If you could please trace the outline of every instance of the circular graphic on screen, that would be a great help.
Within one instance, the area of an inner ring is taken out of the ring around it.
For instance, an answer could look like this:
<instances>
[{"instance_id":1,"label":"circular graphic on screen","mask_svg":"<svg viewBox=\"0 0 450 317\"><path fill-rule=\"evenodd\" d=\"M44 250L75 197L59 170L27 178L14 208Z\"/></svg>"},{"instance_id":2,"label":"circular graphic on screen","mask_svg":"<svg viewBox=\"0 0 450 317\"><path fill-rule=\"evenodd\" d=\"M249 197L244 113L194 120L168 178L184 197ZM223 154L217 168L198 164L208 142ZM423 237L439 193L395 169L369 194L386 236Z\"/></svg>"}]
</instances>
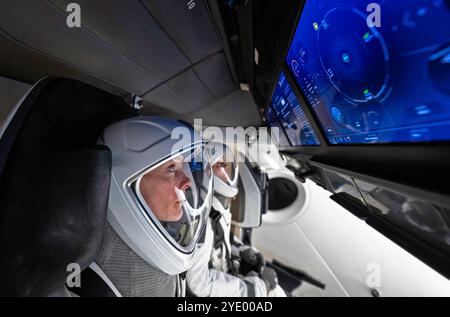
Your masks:
<instances>
[{"instance_id":1,"label":"circular graphic on screen","mask_svg":"<svg viewBox=\"0 0 450 317\"><path fill-rule=\"evenodd\" d=\"M293 71L297 78L298 77L300 76L301 68L299 64L296 60L292 60L291 65L291 67Z\"/></svg>"},{"instance_id":2,"label":"circular graphic on screen","mask_svg":"<svg viewBox=\"0 0 450 317\"><path fill-rule=\"evenodd\" d=\"M349 8L337 8L328 12L321 22L318 32L318 44L320 52L320 59L325 72L334 87L349 101L355 103L365 103L375 101L383 96L386 91L390 76L389 71L389 54L383 36L374 28L367 26L366 16L362 12Z\"/></svg>"}]
</instances>

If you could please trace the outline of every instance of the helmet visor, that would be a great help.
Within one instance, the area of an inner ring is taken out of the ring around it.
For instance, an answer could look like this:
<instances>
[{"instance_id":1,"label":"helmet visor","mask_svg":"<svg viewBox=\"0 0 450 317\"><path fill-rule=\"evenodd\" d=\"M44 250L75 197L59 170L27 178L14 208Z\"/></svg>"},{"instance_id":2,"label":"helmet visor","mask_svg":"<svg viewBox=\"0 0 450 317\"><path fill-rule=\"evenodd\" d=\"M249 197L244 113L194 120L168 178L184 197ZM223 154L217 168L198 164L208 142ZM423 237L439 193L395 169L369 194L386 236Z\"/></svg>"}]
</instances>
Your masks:
<instances>
[{"instance_id":1,"label":"helmet visor","mask_svg":"<svg viewBox=\"0 0 450 317\"><path fill-rule=\"evenodd\" d=\"M216 180L223 183L228 186L232 187L236 187L237 183L238 169L234 154L229 147L223 144L211 143L208 146L212 161L212 168L214 176Z\"/></svg>"},{"instance_id":2,"label":"helmet visor","mask_svg":"<svg viewBox=\"0 0 450 317\"><path fill-rule=\"evenodd\" d=\"M180 250L188 252L192 250L204 229L210 211L212 196L212 172L208 154L204 150L204 146L199 146L171 156L158 163L139 176L134 184L134 191L140 204L149 218L169 242Z\"/></svg>"}]
</instances>

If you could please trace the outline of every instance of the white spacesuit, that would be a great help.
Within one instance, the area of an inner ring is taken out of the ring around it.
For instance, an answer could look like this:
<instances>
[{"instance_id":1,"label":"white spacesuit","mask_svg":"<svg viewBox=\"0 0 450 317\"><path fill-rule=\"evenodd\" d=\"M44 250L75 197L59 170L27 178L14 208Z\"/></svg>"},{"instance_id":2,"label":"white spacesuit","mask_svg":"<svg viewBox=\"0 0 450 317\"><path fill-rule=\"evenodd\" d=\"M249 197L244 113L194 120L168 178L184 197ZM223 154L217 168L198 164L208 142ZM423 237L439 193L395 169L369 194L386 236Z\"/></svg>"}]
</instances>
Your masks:
<instances>
[{"instance_id":1,"label":"white spacesuit","mask_svg":"<svg viewBox=\"0 0 450 317\"><path fill-rule=\"evenodd\" d=\"M234 153L225 145L218 143L210 143L207 147L210 154L213 173L214 187L213 207L206 228L204 242L198 245L193 266L186 272L187 286L189 291L195 296L230 297L261 297L270 296L276 290L276 294L283 297L284 293L278 285L276 274L273 269L264 267L264 260L261 254L252 247L244 245L235 238L230 244L231 211L230 213L231 199L238 194L238 166L235 161ZM253 260L254 264L249 274L242 275L243 256L250 260L246 262L247 267Z\"/></svg>"}]
</instances>

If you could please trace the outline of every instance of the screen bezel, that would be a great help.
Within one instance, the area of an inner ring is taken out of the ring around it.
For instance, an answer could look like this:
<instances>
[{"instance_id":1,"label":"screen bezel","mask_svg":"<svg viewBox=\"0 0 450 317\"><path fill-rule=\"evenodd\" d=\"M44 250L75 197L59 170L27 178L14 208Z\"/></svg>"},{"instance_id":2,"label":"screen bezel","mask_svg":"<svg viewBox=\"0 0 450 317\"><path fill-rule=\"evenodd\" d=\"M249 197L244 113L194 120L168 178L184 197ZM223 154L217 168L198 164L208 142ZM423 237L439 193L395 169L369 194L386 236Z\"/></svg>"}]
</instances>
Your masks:
<instances>
[{"instance_id":1,"label":"screen bezel","mask_svg":"<svg viewBox=\"0 0 450 317\"><path fill-rule=\"evenodd\" d=\"M392 167L397 167L403 170L412 170L421 171L425 174L430 174L434 171L450 170L450 160L446 159L450 156L450 141L440 141L413 143L408 142L361 144L331 144L328 140L319 124L319 120L306 99L292 75L286 63L286 56L290 47L304 9L305 4L307 0L303 0L294 23L291 32L285 36L283 40L285 44L280 54L273 53L277 56L277 61L269 87L270 87L269 99L264 108L271 107L271 101L280 72L283 71L309 122L316 135L320 145L314 146L293 146L289 148L284 147L280 148L281 151L290 154L294 157L300 157L307 156L331 159L338 161L350 161L362 163L361 165L386 165ZM359 170L364 170L364 167L359 167Z\"/></svg>"}]
</instances>

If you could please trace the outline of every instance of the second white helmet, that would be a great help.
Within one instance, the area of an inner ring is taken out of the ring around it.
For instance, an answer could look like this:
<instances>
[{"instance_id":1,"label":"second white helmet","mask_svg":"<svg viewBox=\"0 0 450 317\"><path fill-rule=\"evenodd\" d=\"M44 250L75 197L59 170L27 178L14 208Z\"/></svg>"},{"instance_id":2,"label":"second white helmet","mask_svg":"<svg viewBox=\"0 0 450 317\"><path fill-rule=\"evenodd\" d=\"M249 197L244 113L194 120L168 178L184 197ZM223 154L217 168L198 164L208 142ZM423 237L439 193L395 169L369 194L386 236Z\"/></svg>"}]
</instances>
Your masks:
<instances>
[{"instance_id":1,"label":"second white helmet","mask_svg":"<svg viewBox=\"0 0 450 317\"><path fill-rule=\"evenodd\" d=\"M238 193L239 168L237 163L235 154L227 145L216 142L209 142L207 148L210 156L214 180L214 192L226 198L234 198Z\"/></svg>"}]
</instances>

